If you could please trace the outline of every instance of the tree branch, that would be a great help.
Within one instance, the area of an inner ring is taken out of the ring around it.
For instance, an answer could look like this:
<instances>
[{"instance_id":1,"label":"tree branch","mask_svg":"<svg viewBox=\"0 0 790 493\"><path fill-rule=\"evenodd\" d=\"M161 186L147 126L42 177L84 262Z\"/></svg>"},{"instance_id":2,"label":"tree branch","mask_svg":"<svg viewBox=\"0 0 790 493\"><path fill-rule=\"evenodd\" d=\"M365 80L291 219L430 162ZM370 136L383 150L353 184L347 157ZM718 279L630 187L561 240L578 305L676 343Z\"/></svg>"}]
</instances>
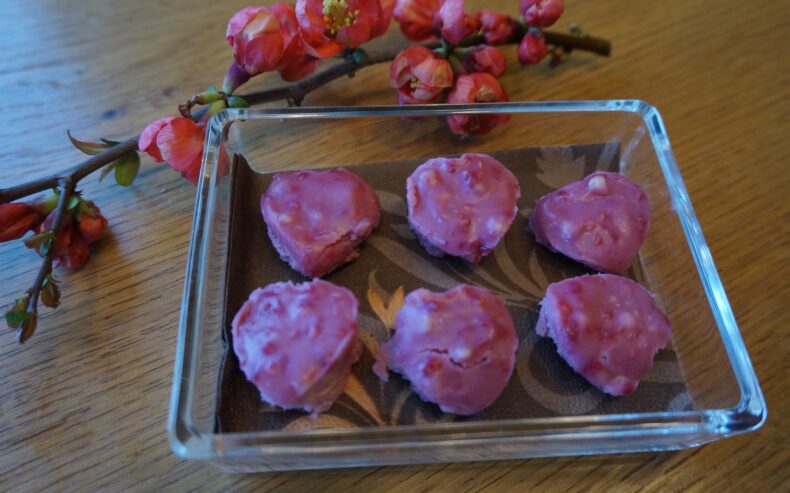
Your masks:
<instances>
[{"instance_id":1,"label":"tree branch","mask_svg":"<svg viewBox=\"0 0 790 493\"><path fill-rule=\"evenodd\" d=\"M56 243L64 213L74 190L75 182L70 176L59 178L60 193L54 213L51 229L52 235L48 249L33 285L27 291L29 298L27 309L28 313L32 314L33 322L28 324L22 323L18 329L17 336L18 342L23 343L31 336L35 330L36 324L38 300L45 280L52 271Z\"/></svg>"},{"instance_id":2,"label":"tree branch","mask_svg":"<svg viewBox=\"0 0 790 493\"><path fill-rule=\"evenodd\" d=\"M393 60L403 48L385 51L369 57L368 61L364 64L359 64L350 59L346 59L317 74L295 83L272 89L239 95L251 105L280 100L291 100L298 104L310 92L334 80L351 74L364 67ZM589 36L581 37L570 34L566 34L548 31L543 31L544 37L548 43L572 49L587 51L603 56L610 56L610 43L603 39ZM510 39L497 44L501 45L518 43L525 33L524 29L517 25ZM484 36L476 35L463 40L461 46L473 46L485 43ZM426 48L432 49L440 46L439 42L425 43Z\"/></svg>"},{"instance_id":3,"label":"tree branch","mask_svg":"<svg viewBox=\"0 0 790 493\"><path fill-rule=\"evenodd\" d=\"M240 96L252 105L281 100L289 100L298 106L307 94L332 81L352 74L365 67L393 60L403 48L399 48L372 55L362 64L348 58L316 74L295 83L272 89L248 93ZM138 148L138 135L120 143L71 167L66 171L0 190L0 205L57 186L60 180L68 178L74 187L83 178L107 165L128 152ZM548 43L574 50L588 51L603 56L610 56L610 43L605 40L589 36L580 36L549 31L542 31ZM523 26L517 24L511 38L499 44L511 44L519 42L525 31ZM462 46L472 46L485 43L483 36L477 35L468 38L461 43ZM430 49L440 46L438 42L424 44Z\"/></svg>"},{"instance_id":4,"label":"tree branch","mask_svg":"<svg viewBox=\"0 0 790 493\"><path fill-rule=\"evenodd\" d=\"M57 186L62 179L69 179L74 186L82 179L130 151L137 149L139 136L136 136L107 149L73 166L64 172L44 177L25 183L0 190L0 204L10 202Z\"/></svg>"},{"instance_id":5,"label":"tree branch","mask_svg":"<svg viewBox=\"0 0 790 493\"><path fill-rule=\"evenodd\" d=\"M76 164L65 171L0 190L0 205L57 186L60 190L51 227L50 243L34 283L27 291L26 319L17 326L17 338L20 343L25 342L36 330L38 303L44 284L52 271L58 235L70 199L79 181L94 172L111 163L127 153L139 149L139 134L113 146ZM241 96L248 104L252 105L287 99L292 104L299 105L307 94L341 77L348 76L365 67L393 60L402 48L384 51L357 62L353 56L346 56L338 63L301 81L273 89L249 93ZM610 55L610 46L607 41L585 35L581 36L543 31L547 43L563 47L569 52L575 49L588 51L605 56ZM526 26L517 23L511 37L499 44L518 43L526 32ZM461 46L472 46L486 43L482 35L474 35L462 41ZM441 45L437 42L423 44L433 50Z\"/></svg>"}]
</instances>

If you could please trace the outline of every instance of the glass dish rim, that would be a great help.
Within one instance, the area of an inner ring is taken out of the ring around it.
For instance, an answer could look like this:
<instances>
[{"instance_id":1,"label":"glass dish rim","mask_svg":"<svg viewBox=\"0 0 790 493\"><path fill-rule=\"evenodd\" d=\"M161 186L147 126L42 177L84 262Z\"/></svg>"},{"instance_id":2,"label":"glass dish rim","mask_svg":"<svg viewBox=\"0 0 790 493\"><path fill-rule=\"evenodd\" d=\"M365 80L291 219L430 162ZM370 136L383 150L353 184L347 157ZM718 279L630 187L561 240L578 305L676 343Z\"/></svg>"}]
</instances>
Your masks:
<instances>
[{"instance_id":1,"label":"glass dish rim","mask_svg":"<svg viewBox=\"0 0 790 493\"><path fill-rule=\"evenodd\" d=\"M678 168L662 118L655 107L641 100L594 100L582 101L517 102L458 105L367 106L230 109L219 112L208 122L200 179L198 183L179 324L167 433L172 450L181 458L206 459L237 456L260 457L271 455L290 457L341 450L347 453L366 452L378 446L415 446L414 437L404 442L377 443L377 438L419 432L430 446L450 445L468 440L484 441L509 437L528 442L532 439L548 438L557 433L578 441L639 435L645 437L674 435L702 438L694 445L758 429L765 422L767 415L766 403L736 321ZM538 113L564 113L568 112L624 112L639 115L646 125L669 192L672 206L677 213L708 299L740 391L740 399L736 406L720 409L531 418L495 421L490 424L475 422L424 424L392 427L314 430L281 432L204 433L192 425L190 413L194 382L190 377L195 371L200 332L192 324L200 318L199 294L203 287L200 259L210 238L205 225L206 211L214 209L220 143L225 129L232 122L249 120L320 119L371 117L442 116L457 114ZM498 438L482 429L496 428ZM318 444L315 440L328 438L336 441ZM429 438L434 433L439 440Z\"/></svg>"}]
</instances>

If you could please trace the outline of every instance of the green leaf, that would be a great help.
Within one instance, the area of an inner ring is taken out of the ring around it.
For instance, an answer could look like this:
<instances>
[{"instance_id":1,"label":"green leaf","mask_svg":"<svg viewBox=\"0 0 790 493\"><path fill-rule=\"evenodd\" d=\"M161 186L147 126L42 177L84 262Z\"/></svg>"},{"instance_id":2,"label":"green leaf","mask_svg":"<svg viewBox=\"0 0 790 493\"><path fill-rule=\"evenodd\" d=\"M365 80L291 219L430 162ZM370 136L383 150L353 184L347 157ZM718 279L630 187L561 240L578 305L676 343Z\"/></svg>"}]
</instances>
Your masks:
<instances>
[{"instance_id":1,"label":"green leaf","mask_svg":"<svg viewBox=\"0 0 790 493\"><path fill-rule=\"evenodd\" d=\"M43 246L47 239L51 241L53 237L53 233L50 231L43 231L28 238L23 242L27 248L34 248Z\"/></svg>"},{"instance_id":2,"label":"green leaf","mask_svg":"<svg viewBox=\"0 0 790 493\"><path fill-rule=\"evenodd\" d=\"M136 177L140 166L140 155L135 151L130 151L119 158L115 167L115 178L117 183L122 186L130 186Z\"/></svg>"},{"instance_id":3,"label":"green leaf","mask_svg":"<svg viewBox=\"0 0 790 493\"><path fill-rule=\"evenodd\" d=\"M8 327L12 329L16 329L23 322L28 318L27 309L27 305L29 298L27 294L15 300L15 301L11 308L4 314Z\"/></svg>"},{"instance_id":4,"label":"green leaf","mask_svg":"<svg viewBox=\"0 0 790 493\"><path fill-rule=\"evenodd\" d=\"M53 239L54 238L50 237L45 240L41 245L39 249L41 255L46 255L51 247L52 247Z\"/></svg>"},{"instance_id":5,"label":"green leaf","mask_svg":"<svg viewBox=\"0 0 790 493\"><path fill-rule=\"evenodd\" d=\"M78 149L84 153L90 155L94 155L98 154L107 148L112 146L106 143L98 143L86 141L82 141L75 138L71 135L70 131L66 131L72 144Z\"/></svg>"},{"instance_id":6,"label":"green leaf","mask_svg":"<svg viewBox=\"0 0 790 493\"><path fill-rule=\"evenodd\" d=\"M107 146L111 147L117 145L121 142L120 141L116 141L103 138L99 139L104 143L109 145Z\"/></svg>"},{"instance_id":7,"label":"green leaf","mask_svg":"<svg viewBox=\"0 0 790 493\"><path fill-rule=\"evenodd\" d=\"M100 171L99 181L101 182L117 165L117 160L116 160L102 168L101 173Z\"/></svg>"},{"instance_id":8,"label":"green leaf","mask_svg":"<svg viewBox=\"0 0 790 493\"><path fill-rule=\"evenodd\" d=\"M228 99L228 108L248 108L251 106L244 99L238 96L229 96Z\"/></svg>"},{"instance_id":9,"label":"green leaf","mask_svg":"<svg viewBox=\"0 0 790 493\"><path fill-rule=\"evenodd\" d=\"M68 206L67 204L67 210L72 210L76 208L80 203L80 199L78 196L74 195L69 198Z\"/></svg>"},{"instance_id":10,"label":"green leaf","mask_svg":"<svg viewBox=\"0 0 790 493\"><path fill-rule=\"evenodd\" d=\"M5 312L5 317L8 324L10 328L16 328L20 324L26 321L30 318L30 314L25 311L10 311Z\"/></svg>"}]
</instances>

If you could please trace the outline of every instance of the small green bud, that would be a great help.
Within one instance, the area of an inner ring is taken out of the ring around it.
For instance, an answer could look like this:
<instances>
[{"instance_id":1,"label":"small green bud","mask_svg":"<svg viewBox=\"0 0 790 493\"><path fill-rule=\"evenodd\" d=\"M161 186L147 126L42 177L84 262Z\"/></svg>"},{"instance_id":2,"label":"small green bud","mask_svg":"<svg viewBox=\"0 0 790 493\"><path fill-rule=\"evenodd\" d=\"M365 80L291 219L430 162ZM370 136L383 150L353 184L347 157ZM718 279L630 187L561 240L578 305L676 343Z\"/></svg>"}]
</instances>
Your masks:
<instances>
[{"instance_id":1,"label":"small green bud","mask_svg":"<svg viewBox=\"0 0 790 493\"><path fill-rule=\"evenodd\" d=\"M41 295L41 300L44 305L51 308L57 308L60 302L61 292L59 287L52 276L50 275L46 277L42 286Z\"/></svg>"},{"instance_id":2,"label":"small green bud","mask_svg":"<svg viewBox=\"0 0 790 493\"><path fill-rule=\"evenodd\" d=\"M196 99L197 103L202 105L209 104L213 103L220 100L220 95L215 91L206 91L197 95L195 99Z\"/></svg>"},{"instance_id":3,"label":"small green bud","mask_svg":"<svg viewBox=\"0 0 790 493\"><path fill-rule=\"evenodd\" d=\"M352 56L353 61L358 65L361 66L367 65L369 62L369 57L367 53L364 49L358 48L353 51Z\"/></svg>"},{"instance_id":4,"label":"small green bud","mask_svg":"<svg viewBox=\"0 0 790 493\"><path fill-rule=\"evenodd\" d=\"M229 96L228 99L228 108L248 108L251 106L244 99L238 96Z\"/></svg>"},{"instance_id":5,"label":"small green bud","mask_svg":"<svg viewBox=\"0 0 790 493\"><path fill-rule=\"evenodd\" d=\"M35 331L37 326L37 311L27 313L29 316L26 321L22 322L21 326L17 330L17 339L19 343L23 343L31 337Z\"/></svg>"}]
</instances>

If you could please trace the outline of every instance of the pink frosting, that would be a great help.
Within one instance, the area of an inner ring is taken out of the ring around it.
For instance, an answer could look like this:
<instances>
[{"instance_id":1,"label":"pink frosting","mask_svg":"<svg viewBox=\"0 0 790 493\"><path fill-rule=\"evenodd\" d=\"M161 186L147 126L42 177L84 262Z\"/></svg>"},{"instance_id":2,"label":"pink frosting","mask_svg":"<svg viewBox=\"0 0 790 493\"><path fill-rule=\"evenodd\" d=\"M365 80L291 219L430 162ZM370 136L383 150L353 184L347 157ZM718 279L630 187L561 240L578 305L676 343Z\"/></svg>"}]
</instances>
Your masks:
<instances>
[{"instance_id":1,"label":"pink frosting","mask_svg":"<svg viewBox=\"0 0 790 493\"><path fill-rule=\"evenodd\" d=\"M671 324L657 306L651 293L639 284L627 278L608 274L600 274L567 279L550 285L542 302L536 332L542 336L549 336L554 340L559 353L572 368L592 384L608 394L619 396L629 394L635 391L642 376L652 365L654 357L658 350L666 346L670 336Z\"/></svg>"},{"instance_id":2,"label":"pink frosting","mask_svg":"<svg viewBox=\"0 0 790 493\"><path fill-rule=\"evenodd\" d=\"M288 409L300 408L312 413L313 417L329 408L342 393L349 375L351 366L359 357L361 349L357 326L358 308L357 300L348 289L317 279L310 282L295 284L289 282L275 283L255 290L235 316L232 325L233 347L245 376L259 389L262 399L270 404Z\"/></svg>"},{"instance_id":3,"label":"pink frosting","mask_svg":"<svg viewBox=\"0 0 790 493\"><path fill-rule=\"evenodd\" d=\"M319 277L356 258L359 254L357 247L368 237L379 222L380 216L379 204L374 191L364 180L344 169L339 168L322 171L302 171L277 174L261 200L261 211L273 244L282 258L295 270L309 277Z\"/></svg>"},{"instance_id":4,"label":"pink frosting","mask_svg":"<svg viewBox=\"0 0 790 493\"><path fill-rule=\"evenodd\" d=\"M622 273L629 267L646 237L651 218L648 200L642 189L622 175L608 172L595 172L580 181L569 184L539 199L529 218L529 227L538 242L552 250L561 253L598 271Z\"/></svg>"},{"instance_id":5,"label":"pink frosting","mask_svg":"<svg viewBox=\"0 0 790 493\"><path fill-rule=\"evenodd\" d=\"M396 317L394 336L382 346L373 370L382 380L388 380L386 366L410 380L414 389L422 399L438 404L444 412L466 415L477 413L492 404L504 389L513 371L518 343L512 320L503 302L495 295L484 289L467 285L461 285L439 294L421 288L408 294Z\"/></svg>"},{"instance_id":6,"label":"pink frosting","mask_svg":"<svg viewBox=\"0 0 790 493\"><path fill-rule=\"evenodd\" d=\"M410 224L429 254L436 256L447 254L460 257L476 263L491 252L509 229L517 213L516 202L520 196L520 188L514 175L495 159L485 154L465 154L459 158L440 158L430 159L416 169L407 180L407 201Z\"/></svg>"}]
</instances>

